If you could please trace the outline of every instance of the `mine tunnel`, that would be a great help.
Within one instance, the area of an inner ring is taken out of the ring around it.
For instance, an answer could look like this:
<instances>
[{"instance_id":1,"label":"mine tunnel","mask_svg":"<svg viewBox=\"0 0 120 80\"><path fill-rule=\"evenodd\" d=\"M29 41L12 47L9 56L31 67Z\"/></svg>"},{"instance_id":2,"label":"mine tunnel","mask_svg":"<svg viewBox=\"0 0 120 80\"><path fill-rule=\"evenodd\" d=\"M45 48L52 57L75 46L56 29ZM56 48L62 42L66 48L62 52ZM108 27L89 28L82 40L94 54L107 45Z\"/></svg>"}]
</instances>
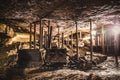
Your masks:
<instances>
[{"instance_id":1,"label":"mine tunnel","mask_svg":"<svg viewBox=\"0 0 120 80\"><path fill-rule=\"evenodd\" d=\"M120 80L120 49L120 0L0 0L0 80Z\"/></svg>"}]
</instances>

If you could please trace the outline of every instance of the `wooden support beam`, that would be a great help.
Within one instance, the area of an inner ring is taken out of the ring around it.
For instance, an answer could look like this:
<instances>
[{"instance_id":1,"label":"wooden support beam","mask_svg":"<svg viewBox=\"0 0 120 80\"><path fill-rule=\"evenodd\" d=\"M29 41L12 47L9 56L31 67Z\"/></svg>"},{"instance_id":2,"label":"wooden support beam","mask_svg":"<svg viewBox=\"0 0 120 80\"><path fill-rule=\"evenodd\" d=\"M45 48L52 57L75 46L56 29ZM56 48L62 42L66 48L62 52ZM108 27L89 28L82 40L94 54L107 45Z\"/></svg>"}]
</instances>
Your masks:
<instances>
[{"instance_id":1,"label":"wooden support beam","mask_svg":"<svg viewBox=\"0 0 120 80\"><path fill-rule=\"evenodd\" d=\"M52 26L50 26L50 19L48 22L48 48L51 48L51 44L52 34Z\"/></svg>"},{"instance_id":2,"label":"wooden support beam","mask_svg":"<svg viewBox=\"0 0 120 80\"><path fill-rule=\"evenodd\" d=\"M91 60L92 62L93 59L93 47L92 43L93 45L92 40L92 22L90 18L90 50L91 56L90 54Z\"/></svg>"},{"instance_id":3,"label":"wooden support beam","mask_svg":"<svg viewBox=\"0 0 120 80\"><path fill-rule=\"evenodd\" d=\"M78 28L77 21L75 22L76 26L76 48L77 58L79 61L79 53L78 40Z\"/></svg>"},{"instance_id":4,"label":"wooden support beam","mask_svg":"<svg viewBox=\"0 0 120 80\"><path fill-rule=\"evenodd\" d=\"M46 41L45 37L46 39L45 35L46 37L46 32L44 30L44 33L43 38L44 36L43 40L44 44L44 48L46 48Z\"/></svg>"},{"instance_id":5,"label":"wooden support beam","mask_svg":"<svg viewBox=\"0 0 120 80\"><path fill-rule=\"evenodd\" d=\"M46 49L48 48L47 45L48 45L47 42L47 33L48 32L44 31L44 45Z\"/></svg>"},{"instance_id":6,"label":"wooden support beam","mask_svg":"<svg viewBox=\"0 0 120 80\"><path fill-rule=\"evenodd\" d=\"M50 26L50 30L49 39L49 48L51 48L52 36L52 26Z\"/></svg>"},{"instance_id":7,"label":"wooden support beam","mask_svg":"<svg viewBox=\"0 0 120 80\"><path fill-rule=\"evenodd\" d=\"M42 26L42 35L41 39L42 37L41 43L42 41L42 46L40 47L43 47L43 42L44 44L43 40L44 42L44 37L43 33L44 35L44 30Z\"/></svg>"},{"instance_id":8,"label":"wooden support beam","mask_svg":"<svg viewBox=\"0 0 120 80\"><path fill-rule=\"evenodd\" d=\"M50 32L50 20L48 20L48 38L49 40Z\"/></svg>"},{"instance_id":9,"label":"wooden support beam","mask_svg":"<svg viewBox=\"0 0 120 80\"><path fill-rule=\"evenodd\" d=\"M104 36L105 38L104 31L104 27L102 25L102 54L105 54L105 47L104 40L105 42Z\"/></svg>"},{"instance_id":10,"label":"wooden support beam","mask_svg":"<svg viewBox=\"0 0 120 80\"><path fill-rule=\"evenodd\" d=\"M72 54L73 52L73 32L71 30L71 42Z\"/></svg>"},{"instance_id":11,"label":"wooden support beam","mask_svg":"<svg viewBox=\"0 0 120 80\"><path fill-rule=\"evenodd\" d=\"M50 39L49 41L50 35L50 20L48 20L48 31L47 35L48 33L47 38L48 36L47 40L48 38L47 43L47 48L50 48L50 41L49 43Z\"/></svg>"},{"instance_id":12,"label":"wooden support beam","mask_svg":"<svg viewBox=\"0 0 120 80\"><path fill-rule=\"evenodd\" d=\"M64 48L64 33L62 33L62 48Z\"/></svg>"},{"instance_id":13,"label":"wooden support beam","mask_svg":"<svg viewBox=\"0 0 120 80\"><path fill-rule=\"evenodd\" d=\"M105 41L104 40L105 48L105 54L109 53L108 52L108 43L109 45L108 40L108 34L106 33L104 37Z\"/></svg>"},{"instance_id":14,"label":"wooden support beam","mask_svg":"<svg viewBox=\"0 0 120 80\"><path fill-rule=\"evenodd\" d=\"M30 34L29 43L30 41L29 47L31 50L32 46L32 25L31 22L29 28L30 26Z\"/></svg>"},{"instance_id":15,"label":"wooden support beam","mask_svg":"<svg viewBox=\"0 0 120 80\"><path fill-rule=\"evenodd\" d=\"M113 42L114 42L113 37L113 32L112 34L110 30L109 33L109 46L111 50L113 45L114 45ZM113 51L109 51L110 54L114 52Z\"/></svg>"},{"instance_id":16,"label":"wooden support beam","mask_svg":"<svg viewBox=\"0 0 120 80\"><path fill-rule=\"evenodd\" d=\"M118 59L118 53L119 45L118 38L118 34L114 33L114 46L115 58L115 63L117 68L119 64Z\"/></svg>"},{"instance_id":17,"label":"wooden support beam","mask_svg":"<svg viewBox=\"0 0 120 80\"><path fill-rule=\"evenodd\" d=\"M82 39L82 32L80 30L80 39Z\"/></svg>"},{"instance_id":18,"label":"wooden support beam","mask_svg":"<svg viewBox=\"0 0 120 80\"><path fill-rule=\"evenodd\" d=\"M107 32L106 39L107 44L106 42L107 49L106 51L107 53L108 54L109 54L109 50L110 44L110 36Z\"/></svg>"},{"instance_id":19,"label":"wooden support beam","mask_svg":"<svg viewBox=\"0 0 120 80\"><path fill-rule=\"evenodd\" d=\"M34 49L36 49L36 23L34 23Z\"/></svg>"},{"instance_id":20,"label":"wooden support beam","mask_svg":"<svg viewBox=\"0 0 120 80\"><path fill-rule=\"evenodd\" d=\"M58 25L58 48L60 48L60 30Z\"/></svg>"},{"instance_id":21,"label":"wooden support beam","mask_svg":"<svg viewBox=\"0 0 120 80\"><path fill-rule=\"evenodd\" d=\"M40 19L40 25L39 34L40 32L39 39L39 49L43 49L42 48L43 43L42 45L43 42L43 32L42 21Z\"/></svg>"},{"instance_id":22,"label":"wooden support beam","mask_svg":"<svg viewBox=\"0 0 120 80\"><path fill-rule=\"evenodd\" d=\"M99 34L97 38L98 42L97 41L98 44L96 45L100 46L100 36Z\"/></svg>"},{"instance_id":23,"label":"wooden support beam","mask_svg":"<svg viewBox=\"0 0 120 80\"><path fill-rule=\"evenodd\" d=\"M97 39L98 35L96 31L95 41L96 51L98 51L97 47L98 49L98 37Z\"/></svg>"},{"instance_id":24,"label":"wooden support beam","mask_svg":"<svg viewBox=\"0 0 120 80\"><path fill-rule=\"evenodd\" d=\"M5 32L7 34L8 34L10 30L8 25L6 25Z\"/></svg>"},{"instance_id":25,"label":"wooden support beam","mask_svg":"<svg viewBox=\"0 0 120 80\"><path fill-rule=\"evenodd\" d=\"M67 40L67 45L69 45L69 37L67 35L66 39L67 37L66 42Z\"/></svg>"},{"instance_id":26,"label":"wooden support beam","mask_svg":"<svg viewBox=\"0 0 120 80\"><path fill-rule=\"evenodd\" d=\"M45 36L44 38L45 34L44 32L45 32L42 26L42 31L43 37L42 35L43 41L42 41L44 46L45 43Z\"/></svg>"}]
</instances>

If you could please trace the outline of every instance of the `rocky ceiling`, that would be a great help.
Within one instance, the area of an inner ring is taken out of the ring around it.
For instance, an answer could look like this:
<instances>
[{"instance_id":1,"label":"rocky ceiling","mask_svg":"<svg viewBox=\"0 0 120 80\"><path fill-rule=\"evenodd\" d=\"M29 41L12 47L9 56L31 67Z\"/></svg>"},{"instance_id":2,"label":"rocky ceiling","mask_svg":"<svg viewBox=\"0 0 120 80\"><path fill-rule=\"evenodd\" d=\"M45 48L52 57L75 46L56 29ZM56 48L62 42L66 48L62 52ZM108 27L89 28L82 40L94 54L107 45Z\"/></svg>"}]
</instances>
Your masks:
<instances>
[{"instance_id":1,"label":"rocky ceiling","mask_svg":"<svg viewBox=\"0 0 120 80\"><path fill-rule=\"evenodd\" d=\"M40 21L40 19L44 19L59 20L63 21L67 20L71 20L75 21L76 20L80 22L82 27L82 25L85 26L87 21L88 21L91 17L92 21L99 23L97 22L103 22L106 24L111 24L117 21L118 22L120 22L120 0L0 0L0 22L3 23L10 24L16 26L26 27L30 25L29 24L33 22Z\"/></svg>"}]
</instances>

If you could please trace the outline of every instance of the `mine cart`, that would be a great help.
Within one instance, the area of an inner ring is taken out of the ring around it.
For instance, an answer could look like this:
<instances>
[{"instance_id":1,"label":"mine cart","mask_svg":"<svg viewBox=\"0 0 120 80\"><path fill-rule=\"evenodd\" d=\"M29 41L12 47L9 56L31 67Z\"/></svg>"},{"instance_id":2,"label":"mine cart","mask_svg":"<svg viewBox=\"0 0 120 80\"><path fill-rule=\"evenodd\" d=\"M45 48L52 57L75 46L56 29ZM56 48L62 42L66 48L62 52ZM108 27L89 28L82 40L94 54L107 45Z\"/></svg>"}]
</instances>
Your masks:
<instances>
[{"instance_id":1,"label":"mine cart","mask_svg":"<svg viewBox=\"0 0 120 80\"><path fill-rule=\"evenodd\" d=\"M66 65L66 53L67 53L66 49L60 49L54 48L56 49L52 48L54 49L47 49L46 52L46 56L45 61L46 65L53 66L59 68L59 67L64 65L65 63Z\"/></svg>"},{"instance_id":2,"label":"mine cart","mask_svg":"<svg viewBox=\"0 0 120 80\"><path fill-rule=\"evenodd\" d=\"M37 67L42 65L42 60L41 55L39 49L21 49L23 50L19 50L18 53L18 66L21 67Z\"/></svg>"}]
</instances>

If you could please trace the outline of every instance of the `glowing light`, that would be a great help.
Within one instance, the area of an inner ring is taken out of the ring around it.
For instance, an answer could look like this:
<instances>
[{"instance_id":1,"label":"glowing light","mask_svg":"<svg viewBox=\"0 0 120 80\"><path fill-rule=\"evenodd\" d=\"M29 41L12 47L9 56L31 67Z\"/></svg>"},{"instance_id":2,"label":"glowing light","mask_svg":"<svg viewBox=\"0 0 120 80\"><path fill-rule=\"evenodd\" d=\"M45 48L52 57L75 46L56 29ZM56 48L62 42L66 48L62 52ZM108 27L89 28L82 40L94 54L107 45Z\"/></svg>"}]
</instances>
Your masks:
<instances>
[{"instance_id":1,"label":"glowing light","mask_svg":"<svg viewBox=\"0 0 120 80\"><path fill-rule=\"evenodd\" d=\"M120 32L120 27L118 26L114 26L114 28L112 28L112 30L115 34L119 34Z\"/></svg>"},{"instance_id":2,"label":"glowing light","mask_svg":"<svg viewBox=\"0 0 120 80\"><path fill-rule=\"evenodd\" d=\"M107 32L104 30L102 30L102 34L105 34Z\"/></svg>"},{"instance_id":3,"label":"glowing light","mask_svg":"<svg viewBox=\"0 0 120 80\"><path fill-rule=\"evenodd\" d=\"M90 37L87 37L83 38L83 40L87 40L91 38Z\"/></svg>"},{"instance_id":4,"label":"glowing light","mask_svg":"<svg viewBox=\"0 0 120 80\"><path fill-rule=\"evenodd\" d=\"M96 35L96 31L92 31L92 35Z\"/></svg>"}]
</instances>

